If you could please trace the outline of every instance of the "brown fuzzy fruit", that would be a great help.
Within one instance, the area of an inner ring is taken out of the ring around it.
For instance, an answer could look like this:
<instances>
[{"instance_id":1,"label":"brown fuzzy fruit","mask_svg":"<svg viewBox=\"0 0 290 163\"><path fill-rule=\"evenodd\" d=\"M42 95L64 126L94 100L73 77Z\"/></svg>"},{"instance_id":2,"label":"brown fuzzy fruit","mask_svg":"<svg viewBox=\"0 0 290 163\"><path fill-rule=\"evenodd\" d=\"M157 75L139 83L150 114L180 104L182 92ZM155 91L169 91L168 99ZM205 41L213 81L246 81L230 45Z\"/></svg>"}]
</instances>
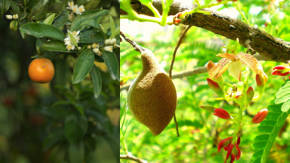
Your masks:
<instances>
[{"instance_id":1,"label":"brown fuzzy fruit","mask_svg":"<svg viewBox=\"0 0 290 163\"><path fill-rule=\"evenodd\" d=\"M151 51L147 51L141 54L143 67L142 71L137 78L130 87L128 93L128 103L129 109L131 109L136 119L149 128L154 135L159 135L171 120L175 112L177 100L176 91L175 87L172 81L169 77L164 71L160 69Z\"/></svg>"}]
</instances>

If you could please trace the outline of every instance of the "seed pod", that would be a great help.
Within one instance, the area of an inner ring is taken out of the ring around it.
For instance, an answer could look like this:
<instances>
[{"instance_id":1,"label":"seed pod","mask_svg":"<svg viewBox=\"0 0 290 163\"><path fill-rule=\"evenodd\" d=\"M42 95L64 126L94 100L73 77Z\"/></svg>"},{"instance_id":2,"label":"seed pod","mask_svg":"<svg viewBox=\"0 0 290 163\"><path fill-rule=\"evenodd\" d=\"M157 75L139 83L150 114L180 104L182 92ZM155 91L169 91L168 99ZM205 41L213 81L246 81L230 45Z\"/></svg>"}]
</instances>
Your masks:
<instances>
[{"instance_id":1,"label":"seed pod","mask_svg":"<svg viewBox=\"0 0 290 163\"><path fill-rule=\"evenodd\" d=\"M137 120L148 127L154 135L160 134L168 124L172 118L175 112L177 100L176 91L175 87L172 81L169 77L159 66L156 61L152 52L147 50L141 54L143 69L137 78L130 87L128 93L128 107L132 110L133 114Z\"/></svg>"}]
</instances>

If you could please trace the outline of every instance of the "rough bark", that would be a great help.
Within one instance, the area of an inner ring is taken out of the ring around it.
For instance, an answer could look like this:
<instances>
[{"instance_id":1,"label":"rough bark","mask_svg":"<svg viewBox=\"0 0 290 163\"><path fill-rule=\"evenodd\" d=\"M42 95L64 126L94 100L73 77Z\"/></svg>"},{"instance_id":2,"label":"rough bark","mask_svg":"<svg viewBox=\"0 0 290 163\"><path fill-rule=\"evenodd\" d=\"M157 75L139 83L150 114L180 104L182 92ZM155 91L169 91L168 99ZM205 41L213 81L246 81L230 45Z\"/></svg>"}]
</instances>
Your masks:
<instances>
[{"instance_id":1,"label":"rough bark","mask_svg":"<svg viewBox=\"0 0 290 163\"><path fill-rule=\"evenodd\" d=\"M196 26L208 30L217 34L233 40L239 40L239 43L250 50L255 53L256 52L268 60L287 62L290 58L290 43L279 39L274 37L270 35L265 32L253 27L251 27L242 21L233 19L216 13L214 12L209 13L211 14L195 13L187 17L181 24ZM176 15L177 13L192 9L195 6L184 6L182 1L174 1L171 7L169 15ZM152 15L151 11L136 1L136 0L132 0L132 6L139 14ZM158 9L161 14L162 11L161 0L154 0L153 5ZM120 14L126 14L123 10Z\"/></svg>"}]
</instances>

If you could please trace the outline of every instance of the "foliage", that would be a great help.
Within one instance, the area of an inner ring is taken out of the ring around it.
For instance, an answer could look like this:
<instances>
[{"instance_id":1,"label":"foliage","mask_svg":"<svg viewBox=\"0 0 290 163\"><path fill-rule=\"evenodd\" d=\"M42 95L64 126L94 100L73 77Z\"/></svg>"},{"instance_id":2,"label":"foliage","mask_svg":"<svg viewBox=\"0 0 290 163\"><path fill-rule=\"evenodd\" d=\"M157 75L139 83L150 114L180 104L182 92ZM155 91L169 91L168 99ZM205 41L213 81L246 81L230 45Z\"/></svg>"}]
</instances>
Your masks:
<instances>
[{"instance_id":1,"label":"foliage","mask_svg":"<svg viewBox=\"0 0 290 163\"><path fill-rule=\"evenodd\" d=\"M119 24L118 11L119 5L117 0L75 0L72 6L68 0L23 0L4 0L0 2L1 14L6 20L1 20L1 44L0 85L0 105L1 119L6 125L0 127L0 147L1 153L0 162L73 162L104 162L108 163L118 162L119 156L119 129L118 125L119 111L119 83L118 79L119 69L119 50L117 44L119 44ZM40 84L34 83L28 79L27 70L31 58L43 57L51 59L54 63L56 72L53 81L47 84ZM29 42L24 44L19 35ZM106 40L117 40L113 43L107 43ZM8 31L9 28L15 32Z\"/></svg>"},{"instance_id":2,"label":"foliage","mask_svg":"<svg viewBox=\"0 0 290 163\"><path fill-rule=\"evenodd\" d=\"M279 105L272 105L268 106L269 112L266 119L262 122L261 123L258 128L258 133L255 139L253 144L254 148L254 153L252 157L253 162L262 162L262 163L266 162L268 158L267 158L270 151L273 143L281 128L285 122L286 119L289 113L281 111L281 104Z\"/></svg>"}]
</instances>

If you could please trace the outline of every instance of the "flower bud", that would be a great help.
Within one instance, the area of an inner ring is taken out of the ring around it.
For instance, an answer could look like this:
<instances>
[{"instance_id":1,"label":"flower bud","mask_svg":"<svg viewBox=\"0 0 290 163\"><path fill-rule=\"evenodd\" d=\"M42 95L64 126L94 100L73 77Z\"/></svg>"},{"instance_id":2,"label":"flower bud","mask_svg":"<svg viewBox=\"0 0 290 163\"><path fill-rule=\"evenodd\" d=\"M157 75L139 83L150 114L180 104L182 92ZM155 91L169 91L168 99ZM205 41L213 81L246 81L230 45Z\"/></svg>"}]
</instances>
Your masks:
<instances>
[{"instance_id":1,"label":"flower bud","mask_svg":"<svg viewBox=\"0 0 290 163\"><path fill-rule=\"evenodd\" d=\"M264 85L262 77L258 74L256 74L256 82L257 86L263 86Z\"/></svg>"},{"instance_id":2,"label":"flower bud","mask_svg":"<svg viewBox=\"0 0 290 163\"><path fill-rule=\"evenodd\" d=\"M263 109L261 110L256 114L252 120L252 123L259 123L263 121L266 117L268 113L268 109Z\"/></svg>"},{"instance_id":3,"label":"flower bud","mask_svg":"<svg viewBox=\"0 0 290 163\"><path fill-rule=\"evenodd\" d=\"M251 101L254 96L254 91L252 87L249 87L247 91L247 98L248 102L252 102Z\"/></svg>"},{"instance_id":4,"label":"flower bud","mask_svg":"<svg viewBox=\"0 0 290 163\"><path fill-rule=\"evenodd\" d=\"M229 113L225 110L221 108L216 108L214 111L214 115L220 118L225 119L230 119L230 117Z\"/></svg>"},{"instance_id":5,"label":"flower bud","mask_svg":"<svg viewBox=\"0 0 290 163\"><path fill-rule=\"evenodd\" d=\"M227 137L229 138L226 138L220 141L218 145L218 152L220 152L221 148L223 148L227 146L231 143L232 139L232 137Z\"/></svg>"},{"instance_id":6,"label":"flower bud","mask_svg":"<svg viewBox=\"0 0 290 163\"><path fill-rule=\"evenodd\" d=\"M217 94L221 93L222 90L221 89L218 83L209 78L207 78L208 86L212 89L217 93L219 93Z\"/></svg>"}]
</instances>

